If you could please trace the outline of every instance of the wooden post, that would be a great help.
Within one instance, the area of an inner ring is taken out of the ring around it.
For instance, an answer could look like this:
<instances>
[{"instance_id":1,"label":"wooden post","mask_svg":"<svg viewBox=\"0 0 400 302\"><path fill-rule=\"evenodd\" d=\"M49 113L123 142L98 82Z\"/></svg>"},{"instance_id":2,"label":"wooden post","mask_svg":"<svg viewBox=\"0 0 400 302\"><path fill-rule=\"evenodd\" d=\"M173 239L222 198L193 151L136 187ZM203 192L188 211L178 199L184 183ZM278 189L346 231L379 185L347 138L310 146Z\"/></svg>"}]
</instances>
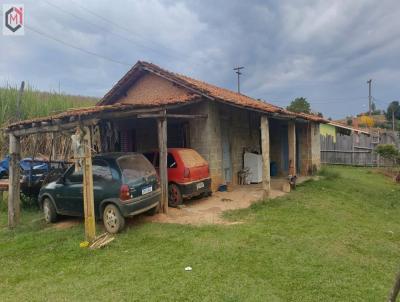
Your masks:
<instances>
[{"instance_id":1,"label":"wooden post","mask_svg":"<svg viewBox=\"0 0 400 302\"><path fill-rule=\"evenodd\" d=\"M8 224L9 228L14 228L19 223L20 219L20 169L19 165L20 155L20 138L10 134L9 137L9 149L10 153L9 174L9 184L8 191L9 189L8 200Z\"/></svg>"},{"instance_id":2,"label":"wooden post","mask_svg":"<svg viewBox=\"0 0 400 302\"><path fill-rule=\"evenodd\" d=\"M295 122L293 121L289 121L288 126L288 143L289 163L289 175L293 175L292 176L296 175L296 133Z\"/></svg>"},{"instance_id":3,"label":"wooden post","mask_svg":"<svg viewBox=\"0 0 400 302\"><path fill-rule=\"evenodd\" d=\"M85 131L83 139L84 148L83 171L83 197L84 203L85 225L85 236L87 241L92 242L95 238L96 234L95 227L95 217L94 204L93 181L92 167L91 148L91 142L90 131L88 127L85 127L84 130Z\"/></svg>"},{"instance_id":4,"label":"wooden post","mask_svg":"<svg viewBox=\"0 0 400 302\"><path fill-rule=\"evenodd\" d=\"M352 143L352 147L351 160L351 164L354 165L355 165L355 139L356 133L353 131L351 131Z\"/></svg>"},{"instance_id":5,"label":"wooden post","mask_svg":"<svg viewBox=\"0 0 400 302\"><path fill-rule=\"evenodd\" d=\"M168 213L168 187L167 164L167 125L166 112L164 109L163 113L164 117L162 117L157 120L158 126L158 134L159 156L159 171L161 186L161 191L160 212Z\"/></svg>"},{"instance_id":6,"label":"wooden post","mask_svg":"<svg viewBox=\"0 0 400 302\"><path fill-rule=\"evenodd\" d=\"M262 114L260 122L261 134L261 145L263 164L263 172L262 181L264 194L264 198L268 197L270 193L270 149L269 128L269 124L267 116L263 115Z\"/></svg>"}]
</instances>

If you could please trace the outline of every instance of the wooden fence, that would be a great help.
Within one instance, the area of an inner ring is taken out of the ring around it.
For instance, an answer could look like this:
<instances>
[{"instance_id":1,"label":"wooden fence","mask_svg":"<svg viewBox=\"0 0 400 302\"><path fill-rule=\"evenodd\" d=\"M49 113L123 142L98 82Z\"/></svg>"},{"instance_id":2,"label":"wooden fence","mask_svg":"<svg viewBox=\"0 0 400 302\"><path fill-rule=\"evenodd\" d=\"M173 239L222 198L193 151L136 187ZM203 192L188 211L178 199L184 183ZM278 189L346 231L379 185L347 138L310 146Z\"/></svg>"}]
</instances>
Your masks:
<instances>
[{"instance_id":1,"label":"wooden fence","mask_svg":"<svg viewBox=\"0 0 400 302\"><path fill-rule=\"evenodd\" d=\"M392 163L379 157L374 150L378 144L394 144L399 147L398 133L384 133L372 134L356 133L352 132L349 136L348 134L337 133L335 137L328 135L320 135L321 145L321 163L332 164L352 165L357 166L391 166Z\"/></svg>"}]
</instances>

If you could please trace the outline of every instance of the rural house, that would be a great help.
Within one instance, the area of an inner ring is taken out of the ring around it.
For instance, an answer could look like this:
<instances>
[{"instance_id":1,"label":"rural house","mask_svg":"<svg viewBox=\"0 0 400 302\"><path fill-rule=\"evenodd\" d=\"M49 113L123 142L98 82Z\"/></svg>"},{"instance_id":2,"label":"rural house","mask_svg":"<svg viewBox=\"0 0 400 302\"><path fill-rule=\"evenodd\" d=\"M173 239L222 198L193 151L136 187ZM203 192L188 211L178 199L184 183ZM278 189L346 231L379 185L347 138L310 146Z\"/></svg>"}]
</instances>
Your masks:
<instances>
[{"instance_id":1,"label":"rural house","mask_svg":"<svg viewBox=\"0 0 400 302\"><path fill-rule=\"evenodd\" d=\"M98 152L129 151L144 152L157 149L160 153L160 173L162 192L162 209L167 212L167 147L186 147L195 149L208 161L212 180L212 189L217 190L220 185L228 183L239 184L239 175L246 166L244 159L246 153L257 157L258 182L262 182L264 193L269 195L271 177L286 177L290 175L310 175L320 167L320 123L326 122L323 118L301 113L294 113L268 103L181 75L170 72L150 63L139 61L123 76L96 106L73 109L51 116L22 121L8 125L5 130L9 134L11 160L9 198L15 204L19 204L19 171L16 164L20 154L21 137L42 133L61 133L68 136L79 127L86 126L90 128L92 149Z\"/></svg>"},{"instance_id":2,"label":"rural house","mask_svg":"<svg viewBox=\"0 0 400 302\"><path fill-rule=\"evenodd\" d=\"M168 147L187 147L195 149L209 162L214 191L220 184L229 183L238 184L238 174L244 167L243 157L245 152L262 153L260 124L262 116L266 114L269 118L268 126L270 142L269 161L273 165L273 176L283 176L299 174L307 175L320 166L319 123L322 119L315 116L293 113L273 105L181 75L170 72L150 63L138 62L104 97L98 104L99 106L121 104L156 106L164 106L170 114L187 114L205 117L196 119L175 119L171 117L168 121ZM134 151L143 152L157 148L157 128L154 120L144 119L132 120L128 118L115 122L115 127L119 130L120 151Z\"/></svg>"}]
</instances>

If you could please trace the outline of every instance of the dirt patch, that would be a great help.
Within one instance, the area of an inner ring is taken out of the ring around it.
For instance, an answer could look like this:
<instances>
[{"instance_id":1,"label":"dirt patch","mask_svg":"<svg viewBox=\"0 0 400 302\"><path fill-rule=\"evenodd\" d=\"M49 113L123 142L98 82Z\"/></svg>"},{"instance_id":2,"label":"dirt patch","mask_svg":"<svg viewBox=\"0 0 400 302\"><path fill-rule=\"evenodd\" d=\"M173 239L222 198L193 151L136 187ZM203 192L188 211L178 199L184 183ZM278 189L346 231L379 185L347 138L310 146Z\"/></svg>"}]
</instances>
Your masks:
<instances>
[{"instance_id":1,"label":"dirt patch","mask_svg":"<svg viewBox=\"0 0 400 302\"><path fill-rule=\"evenodd\" d=\"M263 191L261 185L249 185L245 186L236 186L227 192L216 192L210 197L185 201L183 208L169 208L168 215L160 214L150 217L140 217L146 221L164 223L191 224L193 225L214 224L237 224L237 222L230 222L223 219L222 216L223 211L245 208L262 199L263 195ZM273 198L284 195L284 192L272 189L270 198Z\"/></svg>"},{"instance_id":2,"label":"dirt patch","mask_svg":"<svg viewBox=\"0 0 400 302\"><path fill-rule=\"evenodd\" d=\"M235 186L226 192L216 192L210 197L187 200L181 208L169 208L168 214L159 214L152 216L145 215L145 213L135 217L126 219L126 223L127 227L131 227L137 225L147 222L183 224L200 225L213 224L232 225L242 223L229 221L222 219L222 213L225 211L246 208L263 198L263 192L261 183L243 186ZM84 222L82 218L62 217L58 223L54 224L54 228L59 229L66 229L77 225ZM270 194L270 198L275 198L287 194L280 190L272 189ZM98 222L96 227L101 227L102 223Z\"/></svg>"}]
</instances>

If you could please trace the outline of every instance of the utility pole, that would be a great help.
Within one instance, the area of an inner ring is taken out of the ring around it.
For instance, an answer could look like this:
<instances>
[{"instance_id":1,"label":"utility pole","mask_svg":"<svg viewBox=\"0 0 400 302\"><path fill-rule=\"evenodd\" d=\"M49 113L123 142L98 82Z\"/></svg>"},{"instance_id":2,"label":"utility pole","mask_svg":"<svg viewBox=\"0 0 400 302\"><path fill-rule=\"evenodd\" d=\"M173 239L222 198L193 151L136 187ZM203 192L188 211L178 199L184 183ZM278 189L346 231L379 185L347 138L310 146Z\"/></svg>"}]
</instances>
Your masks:
<instances>
[{"instance_id":1,"label":"utility pole","mask_svg":"<svg viewBox=\"0 0 400 302\"><path fill-rule=\"evenodd\" d=\"M367 83L369 86L369 116L373 115L372 114L372 102L371 89L372 79L369 79L367 82Z\"/></svg>"},{"instance_id":2,"label":"utility pole","mask_svg":"<svg viewBox=\"0 0 400 302\"><path fill-rule=\"evenodd\" d=\"M244 67L237 67L233 69L237 74L237 78L238 92L240 95L240 75L243 74L239 71L242 69L244 69Z\"/></svg>"}]
</instances>

